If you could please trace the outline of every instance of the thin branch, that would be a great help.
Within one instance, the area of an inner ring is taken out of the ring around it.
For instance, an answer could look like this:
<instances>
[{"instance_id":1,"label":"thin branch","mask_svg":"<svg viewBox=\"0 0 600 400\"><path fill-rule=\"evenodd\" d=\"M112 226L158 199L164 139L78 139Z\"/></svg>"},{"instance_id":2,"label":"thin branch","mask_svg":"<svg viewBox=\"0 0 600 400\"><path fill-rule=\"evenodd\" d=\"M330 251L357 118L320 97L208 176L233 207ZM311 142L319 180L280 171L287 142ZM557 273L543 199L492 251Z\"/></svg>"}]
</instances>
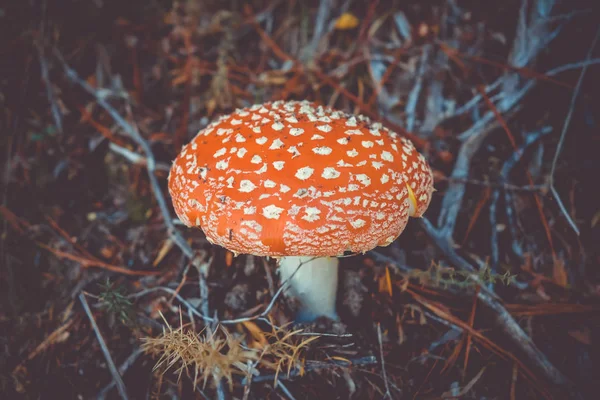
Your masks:
<instances>
[{"instance_id":1,"label":"thin branch","mask_svg":"<svg viewBox=\"0 0 600 400\"><path fill-rule=\"evenodd\" d=\"M123 157L133 164L143 165L147 165L147 159L139 154L117 144L111 142L109 145L109 149L115 153ZM168 164L162 163L156 163L156 170L160 170L165 172L169 172L170 168Z\"/></svg>"},{"instance_id":2,"label":"thin branch","mask_svg":"<svg viewBox=\"0 0 600 400\"><path fill-rule=\"evenodd\" d=\"M39 36L38 40L35 40L35 45L37 49L40 65L41 76L46 88L47 99L50 106L52 115L58 132L63 133L62 115L59 108L49 75L49 70L47 61L44 52L44 43L43 41L46 35L47 2L47 0L42 1L42 20L40 26Z\"/></svg>"},{"instance_id":3,"label":"thin branch","mask_svg":"<svg viewBox=\"0 0 600 400\"><path fill-rule=\"evenodd\" d=\"M205 323L213 323L217 321L215 319L205 315L199 311L191 304L185 299L175 290L167 287L161 286L157 286L157 287L145 289L127 296L128 299L137 298L142 297L150 293L158 291L163 291L169 293L184 305L185 305L189 312L205 321ZM222 324L226 323L226 321L218 321Z\"/></svg>"},{"instance_id":4,"label":"thin branch","mask_svg":"<svg viewBox=\"0 0 600 400\"><path fill-rule=\"evenodd\" d=\"M300 263L294 272L288 279L284 280L279 288L265 309L265 310L260 313L253 316L226 320L220 320L206 315L206 310L203 312L198 311L193 305L188 302L175 290L167 287L161 286L145 289L139 292L127 296L127 298L138 298L150 293L157 291L164 291L170 294L187 307L189 312L202 319L207 323L213 324L217 322L222 325L229 325L256 320L263 320L270 324L266 317L274 306L277 300L286 289L288 281L292 279L302 266L316 258L316 257Z\"/></svg>"},{"instance_id":5,"label":"thin branch","mask_svg":"<svg viewBox=\"0 0 600 400\"><path fill-rule=\"evenodd\" d=\"M307 63L315 59L316 53L318 50L319 44L325 32L325 27L330 13L333 8L333 0L321 0L318 9L314 25L314 30L312 39L309 45L304 48L300 57L303 62Z\"/></svg>"},{"instance_id":6,"label":"thin branch","mask_svg":"<svg viewBox=\"0 0 600 400\"><path fill-rule=\"evenodd\" d=\"M278 379L277 382L277 387L281 388L281 389L287 397L291 400L296 400L294 396L291 393L288 388L284 385L282 381Z\"/></svg>"},{"instance_id":7,"label":"thin branch","mask_svg":"<svg viewBox=\"0 0 600 400\"><path fill-rule=\"evenodd\" d=\"M123 375L137 360L143 352L140 348L136 348L124 362L118 367L119 374ZM108 392L117 384L115 380L113 380L100 391L97 397L98 400L104 400Z\"/></svg>"},{"instance_id":8,"label":"thin branch","mask_svg":"<svg viewBox=\"0 0 600 400\"><path fill-rule=\"evenodd\" d=\"M581 397L577 390L567 378L550 362L545 354L540 351L532 340L510 314L502 304L499 298L492 293L487 287L480 282L478 282L481 289L477 295L478 299L490 310L495 314L495 319L498 327L503 331L505 336L526 355L529 362L537 367L537 369L543 373L546 379L564 388L577 398ZM471 271L475 270L471 264L459 255L455 251L447 237L439 232L426 218L421 218L421 225L439 248L446 256L451 263L462 270ZM477 281L475 274L469 277Z\"/></svg>"},{"instance_id":9,"label":"thin branch","mask_svg":"<svg viewBox=\"0 0 600 400\"><path fill-rule=\"evenodd\" d=\"M379 345L380 359L382 370L382 374L386 391L384 398L389 397L391 398L391 393L387 377L383 349L382 337L381 328L380 324L378 322L377 327L378 341Z\"/></svg>"},{"instance_id":10,"label":"thin branch","mask_svg":"<svg viewBox=\"0 0 600 400\"><path fill-rule=\"evenodd\" d=\"M36 43L36 47L38 51L39 63L40 61L41 76L46 88L46 93L48 101L54 121L56 127L59 133L63 133L62 114L59 108L49 75L49 71L46 59L44 53L43 45L39 43Z\"/></svg>"},{"instance_id":11,"label":"thin branch","mask_svg":"<svg viewBox=\"0 0 600 400\"><path fill-rule=\"evenodd\" d=\"M416 113L416 108L423 84L423 80L427 66L429 65L429 59L431 51L431 46L427 45L423 49L423 53L422 53L419 67L417 71L415 82L413 87L408 96L405 110L406 118L406 129L409 131L413 131L415 125Z\"/></svg>"},{"instance_id":12,"label":"thin branch","mask_svg":"<svg viewBox=\"0 0 600 400\"><path fill-rule=\"evenodd\" d=\"M281 285L271 300L269 304L265 310L261 313L252 317L247 317L224 321L221 321L222 324L226 323L230 324L234 324L253 320L266 317L274 305L277 299L287 288L287 283L297 274L299 270L302 266L319 257L314 257L306 261L301 262L296 269L290 276L289 278L283 281Z\"/></svg>"},{"instance_id":13,"label":"thin branch","mask_svg":"<svg viewBox=\"0 0 600 400\"><path fill-rule=\"evenodd\" d=\"M171 218L170 212L157 179L154 173L156 166L155 158L149 143L145 140L134 126L128 122L110 105L106 99L106 95L95 89L79 76L66 62L59 51L55 48L54 53L62 65L68 79L79 86L95 98L96 102L108 113L127 135L128 135L141 147L145 156L148 176L154 196L157 202L162 215L164 223L172 240L188 258L194 258L194 252L181 234L174 225Z\"/></svg>"},{"instance_id":14,"label":"thin branch","mask_svg":"<svg viewBox=\"0 0 600 400\"><path fill-rule=\"evenodd\" d=\"M375 365L379 362L376 356L366 356L356 359L351 359L349 362L340 360L333 359L328 362L320 362L307 360L304 368L304 372L307 372L324 369L339 368L349 368L355 366ZM275 374L254 376L251 383L258 383L268 381L272 382L275 377ZM279 375L279 379L284 380L300 376L302 372L300 369L293 369L289 374ZM248 381L245 378L241 381L242 385L246 385Z\"/></svg>"},{"instance_id":15,"label":"thin branch","mask_svg":"<svg viewBox=\"0 0 600 400\"><path fill-rule=\"evenodd\" d=\"M108 366L110 372L116 385L121 398L127 400L128 398L125 385L113 360L97 325L83 292L78 295L78 297L90 322L95 333Z\"/></svg>"},{"instance_id":16,"label":"thin branch","mask_svg":"<svg viewBox=\"0 0 600 400\"><path fill-rule=\"evenodd\" d=\"M579 235L580 231L567 210L558 193L554 185L554 179L557 162L562 149L575 106L577 98L581 88L585 74L589 65L587 62L581 70L577 83L571 99L569 110L565 120L559 141L552 163L550 175L550 189L563 214L574 231ZM597 42L600 37L600 28L599 28L593 40L587 55L586 57L586 61L590 61Z\"/></svg>"}]
</instances>

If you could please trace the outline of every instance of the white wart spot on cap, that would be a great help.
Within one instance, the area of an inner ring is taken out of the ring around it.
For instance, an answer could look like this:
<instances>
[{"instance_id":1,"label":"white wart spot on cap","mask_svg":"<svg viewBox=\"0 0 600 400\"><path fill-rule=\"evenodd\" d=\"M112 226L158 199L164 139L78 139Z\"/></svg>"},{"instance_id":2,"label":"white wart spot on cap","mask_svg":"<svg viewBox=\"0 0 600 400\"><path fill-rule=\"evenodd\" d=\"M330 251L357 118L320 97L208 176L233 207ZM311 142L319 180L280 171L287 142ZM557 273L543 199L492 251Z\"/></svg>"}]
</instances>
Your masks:
<instances>
[{"instance_id":1,"label":"white wart spot on cap","mask_svg":"<svg viewBox=\"0 0 600 400\"><path fill-rule=\"evenodd\" d=\"M274 168L279 171L283 169L284 167L285 162L283 161L276 161L272 163Z\"/></svg>"},{"instance_id":2,"label":"white wart spot on cap","mask_svg":"<svg viewBox=\"0 0 600 400\"><path fill-rule=\"evenodd\" d=\"M295 136L299 136L303 134L304 132L305 131L301 128L291 128L290 131L290 135Z\"/></svg>"},{"instance_id":3,"label":"white wart spot on cap","mask_svg":"<svg viewBox=\"0 0 600 400\"><path fill-rule=\"evenodd\" d=\"M326 167L323 172L321 176L326 179L333 179L338 178L341 174L340 172L335 169L331 167Z\"/></svg>"},{"instance_id":4,"label":"white wart spot on cap","mask_svg":"<svg viewBox=\"0 0 600 400\"><path fill-rule=\"evenodd\" d=\"M374 136L381 136L381 135L380 131L378 127L371 127L369 130L370 133Z\"/></svg>"},{"instance_id":5,"label":"white wart spot on cap","mask_svg":"<svg viewBox=\"0 0 600 400\"><path fill-rule=\"evenodd\" d=\"M363 135L362 131L358 130L359 129L355 129L353 130L349 130L345 131L345 134L350 135Z\"/></svg>"},{"instance_id":6,"label":"white wart spot on cap","mask_svg":"<svg viewBox=\"0 0 600 400\"><path fill-rule=\"evenodd\" d=\"M368 148L372 148L374 145L375 144L371 141L362 141L361 143L363 147Z\"/></svg>"},{"instance_id":7,"label":"white wart spot on cap","mask_svg":"<svg viewBox=\"0 0 600 400\"><path fill-rule=\"evenodd\" d=\"M258 155L255 154L252 158L251 161L251 163L256 164L258 164L262 162L262 158Z\"/></svg>"},{"instance_id":8,"label":"white wart spot on cap","mask_svg":"<svg viewBox=\"0 0 600 400\"><path fill-rule=\"evenodd\" d=\"M298 179L302 180L306 180L307 179L313 174L314 170L313 168L306 166L308 167L303 167L297 170L296 174L295 175Z\"/></svg>"},{"instance_id":9,"label":"white wart spot on cap","mask_svg":"<svg viewBox=\"0 0 600 400\"><path fill-rule=\"evenodd\" d=\"M284 127L284 125L280 122L278 121L273 124L272 123L272 128L276 131L281 131Z\"/></svg>"},{"instance_id":10,"label":"white wart spot on cap","mask_svg":"<svg viewBox=\"0 0 600 400\"><path fill-rule=\"evenodd\" d=\"M386 151L382 151L381 156L382 159L386 161L392 162L394 161L394 157L393 156L390 152Z\"/></svg>"},{"instance_id":11,"label":"white wart spot on cap","mask_svg":"<svg viewBox=\"0 0 600 400\"><path fill-rule=\"evenodd\" d=\"M355 176L356 180L365 186L369 186L371 184L371 180L370 177L365 174L358 174L356 175Z\"/></svg>"},{"instance_id":12,"label":"white wart spot on cap","mask_svg":"<svg viewBox=\"0 0 600 400\"><path fill-rule=\"evenodd\" d=\"M247 193L251 192L256 189L257 186L251 181L249 180L243 180L240 182L240 186L239 191L242 192Z\"/></svg>"},{"instance_id":13,"label":"white wart spot on cap","mask_svg":"<svg viewBox=\"0 0 600 400\"><path fill-rule=\"evenodd\" d=\"M265 144L268 140L268 138L264 136L256 139L255 138L255 142L260 145L261 145Z\"/></svg>"},{"instance_id":14,"label":"white wart spot on cap","mask_svg":"<svg viewBox=\"0 0 600 400\"><path fill-rule=\"evenodd\" d=\"M269 146L269 150L276 150L281 148L284 147L284 143L278 138L276 138L272 143L270 147Z\"/></svg>"},{"instance_id":15,"label":"white wart spot on cap","mask_svg":"<svg viewBox=\"0 0 600 400\"><path fill-rule=\"evenodd\" d=\"M307 207L305 211L305 216L304 214L301 218L309 222L313 222L319 220L320 218L319 214L322 213L320 212L322 211L315 207Z\"/></svg>"},{"instance_id":16,"label":"white wart spot on cap","mask_svg":"<svg viewBox=\"0 0 600 400\"><path fill-rule=\"evenodd\" d=\"M297 146L290 146L287 150L287 152L291 153L293 155L292 158L296 158L294 157L300 156L300 153L296 147Z\"/></svg>"},{"instance_id":17,"label":"white wart spot on cap","mask_svg":"<svg viewBox=\"0 0 600 400\"><path fill-rule=\"evenodd\" d=\"M355 127L357 126L357 122L355 117L353 115L352 117L351 117L345 122L345 126L350 127Z\"/></svg>"},{"instance_id":18,"label":"white wart spot on cap","mask_svg":"<svg viewBox=\"0 0 600 400\"><path fill-rule=\"evenodd\" d=\"M321 155L327 155L331 154L332 150L330 147L322 146L318 147L313 148L313 152L316 154Z\"/></svg>"},{"instance_id":19,"label":"white wart spot on cap","mask_svg":"<svg viewBox=\"0 0 600 400\"><path fill-rule=\"evenodd\" d=\"M327 124L323 125L317 126L317 129L323 132L329 132L333 129L332 128L330 125Z\"/></svg>"},{"instance_id":20,"label":"white wart spot on cap","mask_svg":"<svg viewBox=\"0 0 600 400\"><path fill-rule=\"evenodd\" d=\"M213 156L215 158L217 158L226 154L227 150L225 147L223 147L215 152Z\"/></svg>"},{"instance_id":21,"label":"white wart spot on cap","mask_svg":"<svg viewBox=\"0 0 600 400\"><path fill-rule=\"evenodd\" d=\"M278 207L274 205L270 205L262 208L262 215L268 219L279 219L281 215L281 213L285 210L282 208Z\"/></svg>"},{"instance_id":22,"label":"white wart spot on cap","mask_svg":"<svg viewBox=\"0 0 600 400\"><path fill-rule=\"evenodd\" d=\"M217 135L220 136L221 136L232 133L233 131L233 129L231 129L219 128L217 131Z\"/></svg>"},{"instance_id":23,"label":"white wart spot on cap","mask_svg":"<svg viewBox=\"0 0 600 400\"><path fill-rule=\"evenodd\" d=\"M221 170L225 170L228 168L229 164L229 159L227 160L221 160L216 163L216 169Z\"/></svg>"},{"instance_id":24,"label":"white wart spot on cap","mask_svg":"<svg viewBox=\"0 0 600 400\"><path fill-rule=\"evenodd\" d=\"M359 218L351 221L350 220L350 224L351 224L353 228L357 229L365 226L366 225L366 221L362 219Z\"/></svg>"},{"instance_id":25,"label":"white wart spot on cap","mask_svg":"<svg viewBox=\"0 0 600 400\"><path fill-rule=\"evenodd\" d=\"M200 174L200 178L204 180L206 180L207 175L208 171L209 170L205 167L201 167L199 168Z\"/></svg>"},{"instance_id":26,"label":"white wart spot on cap","mask_svg":"<svg viewBox=\"0 0 600 400\"><path fill-rule=\"evenodd\" d=\"M359 152L355 150L357 149L351 149L353 150L346 151L346 154L350 157L354 157L358 156Z\"/></svg>"},{"instance_id":27,"label":"white wart spot on cap","mask_svg":"<svg viewBox=\"0 0 600 400\"><path fill-rule=\"evenodd\" d=\"M263 228L257 221L251 220L244 220L246 221L242 221L241 224L243 226L247 226L257 232L261 232Z\"/></svg>"}]
</instances>

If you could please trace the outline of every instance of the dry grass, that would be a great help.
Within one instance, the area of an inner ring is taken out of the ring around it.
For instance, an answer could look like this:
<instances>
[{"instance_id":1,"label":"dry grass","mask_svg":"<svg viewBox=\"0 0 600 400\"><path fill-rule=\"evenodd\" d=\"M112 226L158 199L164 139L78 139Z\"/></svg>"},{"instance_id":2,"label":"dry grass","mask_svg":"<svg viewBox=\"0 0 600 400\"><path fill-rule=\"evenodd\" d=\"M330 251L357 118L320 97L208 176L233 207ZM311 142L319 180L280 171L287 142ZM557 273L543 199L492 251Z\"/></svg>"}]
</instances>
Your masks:
<instances>
[{"instance_id":1,"label":"dry grass","mask_svg":"<svg viewBox=\"0 0 600 400\"><path fill-rule=\"evenodd\" d=\"M304 355L310 344L319 338L317 334L309 336L300 335L304 329L290 330L272 325L272 331L264 333L257 331L253 333L262 336L255 342L254 349L244 345L244 336L233 336L223 325L214 331L205 328L198 334L184 322L180 313L180 326L174 329L160 313L166 327L158 337L143 337L142 349L147 353L159 358L153 369L163 375L170 371L175 373L180 381L183 374L192 380L194 388L200 384L204 388L210 378L215 384L225 379L232 390L235 375L256 375L260 373L254 367L261 366L275 374L274 385L277 381L279 376L284 371L289 378L292 371L297 371L301 377L304 373Z\"/></svg>"},{"instance_id":2,"label":"dry grass","mask_svg":"<svg viewBox=\"0 0 600 400\"><path fill-rule=\"evenodd\" d=\"M307 337L298 335L304 331L301 329L289 331L285 327L277 327L272 324L272 331L265 334L268 343L261 345L260 364L265 367L275 372L274 382L276 382L280 373L283 371L289 376L293 369L297 369L302 377L304 373L304 354L308 347L308 345L320 337L316 335Z\"/></svg>"},{"instance_id":3,"label":"dry grass","mask_svg":"<svg viewBox=\"0 0 600 400\"><path fill-rule=\"evenodd\" d=\"M242 340L233 336L223 327L211 333L206 328L198 334L186 326L180 317L180 327L174 330L162 316L167 328L160 336L154 338L148 337L143 339L142 350L160 358L153 369L163 375L169 371L174 371L180 379L184 372L192 380L195 387L201 383L204 388L210 377L215 384L225 378L232 389L234 375L246 375L248 370L248 363L258 359L257 351L242 348Z\"/></svg>"}]
</instances>

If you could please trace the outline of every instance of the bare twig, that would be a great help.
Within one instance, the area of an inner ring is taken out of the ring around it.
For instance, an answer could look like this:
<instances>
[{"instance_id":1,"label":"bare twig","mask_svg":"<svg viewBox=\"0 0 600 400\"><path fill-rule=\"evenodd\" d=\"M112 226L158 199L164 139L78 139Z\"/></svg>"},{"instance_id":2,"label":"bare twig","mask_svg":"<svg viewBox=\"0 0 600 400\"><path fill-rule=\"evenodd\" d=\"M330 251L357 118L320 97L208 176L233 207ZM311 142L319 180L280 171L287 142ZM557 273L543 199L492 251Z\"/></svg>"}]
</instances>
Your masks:
<instances>
[{"instance_id":1,"label":"bare twig","mask_svg":"<svg viewBox=\"0 0 600 400\"><path fill-rule=\"evenodd\" d=\"M266 317L274 305L277 299L287 288L287 283L297 274L299 270L302 266L319 257L314 257L304 262L300 262L298 266L294 272L290 275L288 279L281 283L281 285L275 294L272 298L269 304L265 310L261 313L252 317L248 317L235 319L231 320L223 321L220 323L227 323L232 324L244 322Z\"/></svg>"},{"instance_id":2,"label":"bare twig","mask_svg":"<svg viewBox=\"0 0 600 400\"><path fill-rule=\"evenodd\" d=\"M121 398L126 400L128 399L126 387L113 360L97 325L83 292L78 295L78 297L91 324L101 348L108 366Z\"/></svg>"},{"instance_id":3,"label":"bare twig","mask_svg":"<svg viewBox=\"0 0 600 400\"><path fill-rule=\"evenodd\" d=\"M314 259L314 257L304 262L301 262L288 279L284 280L275 294L271 299L265 310L260 313L253 316L226 320L219 320L213 317L209 317L207 309L203 305L203 312L198 311L195 307L180 296L177 290L162 286L145 289L127 296L129 299L142 297L150 293L158 291L163 291L169 293L187 307L188 312L202 319L207 323L215 324L217 322L222 325L231 325L254 320L261 320L271 325L270 321L266 318L275 304L277 300L287 288L288 281L292 279L302 266ZM337 337L347 337L344 335L334 335ZM208 304L208 302L202 301L202 304ZM205 289L201 289L202 293ZM317 334L321 336L324 334Z\"/></svg>"},{"instance_id":4,"label":"bare twig","mask_svg":"<svg viewBox=\"0 0 600 400\"><path fill-rule=\"evenodd\" d=\"M277 382L277 387L281 388L281 389L287 397L291 400L296 400L294 396L291 393L288 388L284 385L282 381L278 379Z\"/></svg>"},{"instance_id":5,"label":"bare twig","mask_svg":"<svg viewBox=\"0 0 600 400\"><path fill-rule=\"evenodd\" d=\"M123 157L133 164L147 165L147 159L139 154L117 144L111 142L109 145L109 149L115 153ZM162 163L156 163L156 170L160 170L165 172L169 172L170 168L168 164Z\"/></svg>"},{"instance_id":6,"label":"bare twig","mask_svg":"<svg viewBox=\"0 0 600 400\"><path fill-rule=\"evenodd\" d=\"M44 81L46 88L46 92L52 115L57 131L61 133L63 132L62 115L56 100L52 83L49 76L47 61L44 54L43 44L37 43L36 47L37 47L42 79Z\"/></svg>"},{"instance_id":7,"label":"bare twig","mask_svg":"<svg viewBox=\"0 0 600 400\"><path fill-rule=\"evenodd\" d=\"M377 327L378 341L379 345L380 359L382 370L382 374L386 391L384 398L386 397L390 397L391 399L391 393L388 381L385 364L383 349L382 337L381 328L380 324L378 322Z\"/></svg>"},{"instance_id":8,"label":"bare twig","mask_svg":"<svg viewBox=\"0 0 600 400\"><path fill-rule=\"evenodd\" d=\"M460 149L451 177L455 179L467 179L472 159L483 143L498 123L496 113L502 114L513 110L536 83L535 78L520 86L521 76L517 73L511 72L503 75L501 87L505 95L495 107L496 110L488 111L473 125L459 136L463 143ZM525 66L534 59L541 50L556 34L559 28L555 29L551 34L545 31L550 29L547 22L554 0L543 1L539 0L534 2L531 8L530 16L527 15L527 2L523 3L518 22L517 32L508 62L509 64L520 68ZM465 191L465 185L455 182L449 186L444 197L437 225L447 238L452 236Z\"/></svg>"},{"instance_id":9,"label":"bare twig","mask_svg":"<svg viewBox=\"0 0 600 400\"><path fill-rule=\"evenodd\" d=\"M42 1L42 18L39 38L35 42L38 54L40 64L41 76L45 84L48 101L57 130L61 133L63 132L62 115L57 103L51 81L49 77L49 70L47 61L44 52L44 40L46 33L46 23L47 1Z\"/></svg>"},{"instance_id":10,"label":"bare twig","mask_svg":"<svg viewBox=\"0 0 600 400\"><path fill-rule=\"evenodd\" d=\"M571 100L570 106L563 127L557 148L554 155L551 168L550 177L550 189L563 214L574 231L579 235L579 229L567 210L558 193L555 187L554 182L555 171L558 159L562 149L575 106L578 95L580 91L583 80L589 64L585 64L581 71L574 91ZM587 55L586 57L586 61L590 61L597 42L600 37L600 28L599 28L593 40Z\"/></svg>"},{"instance_id":11,"label":"bare twig","mask_svg":"<svg viewBox=\"0 0 600 400\"><path fill-rule=\"evenodd\" d=\"M137 360L143 352L140 348L136 348L124 362L118 367L119 374L123 375ZM113 380L100 391L97 397L98 400L103 400L111 389L117 384L115 380Z\"/></svg>"},{"instance_id":12,"label":"bare twig","mask_svg":"<svg viewBox=\"0 0 600 400\"><path fill-rule=\"evenodd\" d=\"M180 295L178 293L176 290L167 287L161 286L157 286L157 287L145 289L127 296L129 299L142 297L150 293L158 291L162 291L166 292L170 294L183 304L185 305L188 310L188 312L202 319L206 323L213 323L217 320L206 315L199 311L191 304ZM218 321L222 324L228 323L226 321Z\"/></svg>"},{"instance_id":13,"label":"bare twig","mask_svg":"<svg viewBox=\"0 0 600 400\"><path fill-rule=\"evenodd\" d=\"M55 48L54 53L62 65L68 79L79 86L95 98L96 102L110 115L126 134L132 138L142 149L145 156L148 176L154 196L157 202L162 215L164 223L172 240L188 258L194 258L194 252L190 246L174 225L171 218L170 212L157 179L154 173L156 166L156 162L151 148L149 144L141 135L135 127L124 119L108 102L105 95L96 90L78 75L66 62L59 51Z\"/></svg>"},{"instance_id":14,"label":"bare twig","mask_svg":"<svg viewBox=\"0 0 600 400\"><path fill-rule=\"evenodd\" d=\"M315 59L316 54L321 39L325 31L325 27L330 13L333 8L333 0L320 0L314 27L314 31L312 39L309 45L303 49L300 59L305 63L310 62Z\"/></svg>"},{"instance_id":15,"label":"bare twig","mask_svg":"<svg viewBox=\"0 0 600 400\"><path fill-rule=\"evenodd\" d=\"M306 372L324 369L339 368L350 368L354 366L374 365L379 362L376 356L366 356L356 359L352 359L347 362L339 360L333 359L328 362L320 362L307 360L303 370ZM256 383L268 381L272 382L276 375L275 374L255 376L252 379L252 383ZM278 376L280 380L285 380L300 376L302 370L298 369L294 369L288 374ZM247 384L247 380L245 377L242 381L243 385Z\"/></svg>"},{"instance_id":16,"label":"bare twig","mask_svg":"<svg viewBox=\"0 0 600 400\"><path fill-rule=\"evenodd\" d=\"M504 333L507 338L525 354L529 362L542 372L545 378L555 384L564 388L577 397L578 393L571 383L548 359L545 354L540 351L530 338L501 303L499 299L480 282L479 283L481 289L477 295L479 300L490 310L495 314L497 325ZM459 268L468 271L474 271L473 266L456 252L446 237L440 234L426 218L421 218L422 226L440 249L446 256L450 262Z\"/></svg>"},{"instance_id":17,"label":"bare twig","mask_svg":"<svg viewBox=\"0 0 600 400\"><path fill-rule=\"evenodd\" d=\"M431 51L431 45L426 45L423 49L419 66L416 72L416 77L414 85L408 97L405 110L406 118L406 129L409 131L413 131L415 125L416 113L416 107L422 88L424 75L429 63L429 59Z\"/></svg>"},{"instance_id":18,"label":"bare twig","mask_svg":"<svg viewBox=\"0 0 600 400\"><path fill-rule=\"evenodd\" d=\"M525 143L520 146L518 150L513 152L511 156L504 164L501 170L499 181L504 184L508 181L510 173L515 165L520 161L526 150L528 148L539 139L553 130L549 127L545 127L536 132L526 135ZM500 188L492 194L489 210L490 214L491 238L491 254L492 252L491 271L496 272L499 259L499 254L496 225L497 219L497 206L500 196ZM513 221L511 203L512 196L507 189L502 187L501 189L505 191L505 198L508 222L511 233L513 236L513 243L518 243L515 236L516 230ZM546 184L539 188L547 189ZM517 250L515 253L519 256L521 252ZM513 248L518 245L513 244ZM494 284L490 282L490 287Z\"/></svg>"},{"instance_id":19,"label":"bare twig","mask_svg":"<svg viewBox=\"0 0 600 400\"><path fill-rule=\"evenodd\" d=\"M142 276L157 275L158 271L148 271L132 270L100 261L102 260L91 259L58 250L37 241L37 245L47 250L59 258L65 258L77 262L84 268L97 267L114 272L135 276Z\"/></svg>"}]
</instances>

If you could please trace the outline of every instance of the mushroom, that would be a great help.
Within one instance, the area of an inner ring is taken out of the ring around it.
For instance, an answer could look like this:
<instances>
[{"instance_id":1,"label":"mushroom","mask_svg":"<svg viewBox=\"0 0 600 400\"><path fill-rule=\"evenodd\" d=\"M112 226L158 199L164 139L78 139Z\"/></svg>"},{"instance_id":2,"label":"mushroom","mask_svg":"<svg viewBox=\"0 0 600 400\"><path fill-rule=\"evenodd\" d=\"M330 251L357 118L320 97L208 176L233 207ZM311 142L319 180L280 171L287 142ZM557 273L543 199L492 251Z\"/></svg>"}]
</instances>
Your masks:
<instances>
[{"instance_id":1,"label":"mushroom","mask_svg":"<svg viewBox=\"0 0 600 400\"><path fill-rule=\"evenodd\" d=\"M190 143L184 146L171 168L168 185L176 213L185 225L201 227L209 242L222 246L237 254L241 253L278 258L281 279L288 282L287 292L298 299L299 307L295 320L308 321L322 315L337 319L335 304L337 288L338 256L348 253L364 253L378 246L386 246L393 242L405 228L409 216L420 217L428 207L433 189L432 169L410 141L361 115L354 116L306 101L276 101L238 110L230 115L223 116L200 131Z\"/></svg>"}]
</instances>

